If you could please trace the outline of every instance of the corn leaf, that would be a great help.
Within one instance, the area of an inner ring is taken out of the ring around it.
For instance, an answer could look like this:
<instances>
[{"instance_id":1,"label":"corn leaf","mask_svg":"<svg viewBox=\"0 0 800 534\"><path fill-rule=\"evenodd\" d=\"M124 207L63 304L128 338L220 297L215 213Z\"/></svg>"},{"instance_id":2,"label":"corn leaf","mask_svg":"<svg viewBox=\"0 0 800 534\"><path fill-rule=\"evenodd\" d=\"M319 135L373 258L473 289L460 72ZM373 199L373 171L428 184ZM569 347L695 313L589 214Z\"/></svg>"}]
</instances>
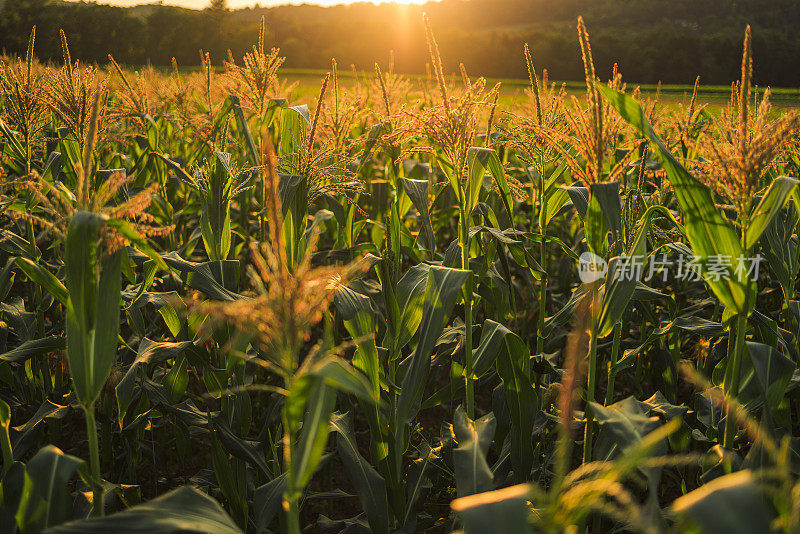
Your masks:
<instances>
[{"instance_id":1,"label":"corn leaf","mask_svg":"<svg viewBox=\"0 0 800 534\"><path fill-rule=\"evenodd\" d=\"M598 83L597 88L620 115L655 145L658 155L671 183L685 219L684 224L685 231L693 252L702 266L712 257L726 257L735 263L736 259L743 255L744 251L734 230L716 208L711 190L691 175L671 153L654 131L639 103L632 97ZM726 276L718 278L706 277L706 281L714 293L726 307L737 313L748 312L748 299L750 308L754 304L748 294L750 290L746 281L736 274L732 266Z\"/></svg>"}]
</instances>

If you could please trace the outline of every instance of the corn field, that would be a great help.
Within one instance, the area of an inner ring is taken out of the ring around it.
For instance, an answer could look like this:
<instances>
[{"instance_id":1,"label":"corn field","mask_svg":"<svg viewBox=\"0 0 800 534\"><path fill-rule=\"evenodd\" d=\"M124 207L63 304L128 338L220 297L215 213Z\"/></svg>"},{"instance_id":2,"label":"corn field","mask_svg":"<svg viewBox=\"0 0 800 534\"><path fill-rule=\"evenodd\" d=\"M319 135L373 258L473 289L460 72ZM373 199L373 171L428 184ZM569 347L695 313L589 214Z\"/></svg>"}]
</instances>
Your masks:
<instances>
[{"instance_id":1,"label":"corn field","mask_svg":"<svg viewBox=\"0 0 800 534\"><path fill-rule=\"evenodd\" d=\"M508 103L484 78L444 73L435 35L425 19L430 71L419 78L396 73L391 61L368 72L339 73L336 61L306 104L297 102L298 87L281 76L281 51L264 47L264 28L247 56L222 60L202 52L200 70L133 70L117 64L87 65L70 57L68 36L62 34L63 63L37 62L34 27L25 57L3 57L0 68L0 533L198 532L553 533L611 532L800 533L800 295L797 284L800 267L800 112L770 107L769 90L752 86L751 28L743 35L741 78L732 83L729 103L713 113L697 96L700 80L678 105L626 84L617 68L608 82L596 77L588 30L580 18L576 29L586 75L586 92L575 96L551 80L528 46L519 52L531 78L523 99Z\"/></svg>"}]
</instances>

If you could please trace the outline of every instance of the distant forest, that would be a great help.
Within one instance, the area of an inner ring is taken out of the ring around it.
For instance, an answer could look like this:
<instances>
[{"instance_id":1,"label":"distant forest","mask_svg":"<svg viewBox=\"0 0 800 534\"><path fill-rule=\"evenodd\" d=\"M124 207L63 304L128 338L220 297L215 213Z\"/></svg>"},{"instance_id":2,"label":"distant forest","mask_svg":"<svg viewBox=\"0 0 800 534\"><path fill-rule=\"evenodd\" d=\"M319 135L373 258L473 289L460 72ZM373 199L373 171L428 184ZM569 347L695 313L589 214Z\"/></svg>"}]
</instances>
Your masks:
<instances>
[{"instance_id":1,"label":"distant forest","mask_svg":"<svg viewBox=\"0 0 800 534\"><path fill-rule=\"evenodd\" d=\"M105 63L110 52L120 63L168 65L173 57L184 67L199 64L199 48L210 52L214 63L221 64L229 50L237 60L255 42L260 17L267 17L269 46L279 47L288 67L326 68L334 56L341 66L353 64L359 69L371 69L375 61L385 64L393 50L398 72L424 73L427 55L421 15L424 10L430 15L448 71L457 71L459 62L463 62L469 73L494 77L525 78L522 43L529 42L537 65L548 69L552 79L577 80L583 77L575 26L577 15L583 15L590 30L596 64L606 76L617 61L625 79L641 83L692 83L699 73L704 84L727 84L738 77L741 41L745 24L752 24L755 55L755 81L762 85L800 87L800 3L796 0L445 0L421 6L361 3L330 7L307 5L229 10L218 0L216 9L192 10L156 4L131 8L50 0L0 0L0 48L9 53L23 53L31 26L37 25L37 55L43 59L60 59L58 28L65 29L73 56L89 62Z\"/></svg>"}]
</instances>

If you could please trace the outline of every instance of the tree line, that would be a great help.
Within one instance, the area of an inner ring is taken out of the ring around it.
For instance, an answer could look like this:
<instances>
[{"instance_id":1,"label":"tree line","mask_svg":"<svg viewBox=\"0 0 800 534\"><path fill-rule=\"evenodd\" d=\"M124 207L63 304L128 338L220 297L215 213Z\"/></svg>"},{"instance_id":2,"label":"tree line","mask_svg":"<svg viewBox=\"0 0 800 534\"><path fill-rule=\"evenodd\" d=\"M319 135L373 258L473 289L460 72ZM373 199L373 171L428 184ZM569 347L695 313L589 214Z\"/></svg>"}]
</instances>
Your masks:
<instances>
[{"instance_id":1,"label":"tree line","mask_svg":"<svg viewBox=\"0 0 800 534\"><path fill-rule=\"evenodd\" d=\"M605 76L616 61L627 80L643 83L692 83L699 72L704 84L727 84L738 76L740 37L744 24L752 24L756 66L754 79L758 84L791 87L800 85L800 34L795 30L800 22L800 5L793 0L531 0L445 0L421 6L361 3L329 7L305 5L228 10L223 0L214 0L207 9L193 10L157 4L126 8L90 3L47 0L0 0L0 49L16 54L23 53L31 26L38 25L37 54L42 60L60 59L59 27L68 35L72 55L88 62L104 63L109 53L122 63L168 65L174 57L181 66L198 65L200 49L206 50L217 65L230 54L239 59L256 39L260 17L267 18L267 45L281 48L287 67L327 68L332 56L341 64L370 70L375 62L385 63L393 50L397 71L424 74L427 54L421 19L423 10L430 15L448 71L456 71L461 61L470 73L494 77L525 78L522 43L529 42L537 65L548 69L552 79L581 79L583 75L574 27L577 15L582 15L590 28L596 62Z\"/></svg>"}]
</instances>

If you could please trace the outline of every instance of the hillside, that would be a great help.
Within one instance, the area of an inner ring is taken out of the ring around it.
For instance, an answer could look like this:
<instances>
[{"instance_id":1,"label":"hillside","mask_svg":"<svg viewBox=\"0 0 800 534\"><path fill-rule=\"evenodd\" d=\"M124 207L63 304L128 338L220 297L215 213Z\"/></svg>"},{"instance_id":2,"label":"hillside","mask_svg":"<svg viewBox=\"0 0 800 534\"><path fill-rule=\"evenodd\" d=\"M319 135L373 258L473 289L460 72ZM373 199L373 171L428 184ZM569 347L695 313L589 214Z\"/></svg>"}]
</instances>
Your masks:
<instances>
[{"instance_id":1,"label":"hillside","mask_svg":"<svg viewBox=\"0 0 800 534\"><path fill-rule=\"evenodd\" d=\"M705 83L726 84L735 78L740 66L735 51L745 24L753 24L757 83L781 86L800 86L800 38L795 30L800 24L800 4L791 0L451 0L419 6L361 3L336 6L299 5L241 9L221 14L160 5L121 8L89 3L58 3L45 0L17 0L4 6L0 15L0 46L10 52L20 52L33 23L39 26L38 48L40 57L55 58L60 56L57 29L62 26L71 38L73 54L89 61L104 61L108 52L131 64L168 64L173 56L184 66L198 63L198 49L208 50L218 62L230 50L238 58L252 44L260 16L267 17L269 46L278 46L287 57L287 67L325 68L333 56L342 64L370 70L375 61L385 62L393 50L399 71L423 73L427 57L420 13L428 11L438 35L447 70L455 71L462 60L469 71L497 77L525 77L521 54L522 42L529 42L539 65L547 67L556 79L581 79L574 26L578 14L584 16L592 36L599 70L607 74L616 60L628 79L644 82L691 83L698 72Z\"/></svg>"}]
</instances>

